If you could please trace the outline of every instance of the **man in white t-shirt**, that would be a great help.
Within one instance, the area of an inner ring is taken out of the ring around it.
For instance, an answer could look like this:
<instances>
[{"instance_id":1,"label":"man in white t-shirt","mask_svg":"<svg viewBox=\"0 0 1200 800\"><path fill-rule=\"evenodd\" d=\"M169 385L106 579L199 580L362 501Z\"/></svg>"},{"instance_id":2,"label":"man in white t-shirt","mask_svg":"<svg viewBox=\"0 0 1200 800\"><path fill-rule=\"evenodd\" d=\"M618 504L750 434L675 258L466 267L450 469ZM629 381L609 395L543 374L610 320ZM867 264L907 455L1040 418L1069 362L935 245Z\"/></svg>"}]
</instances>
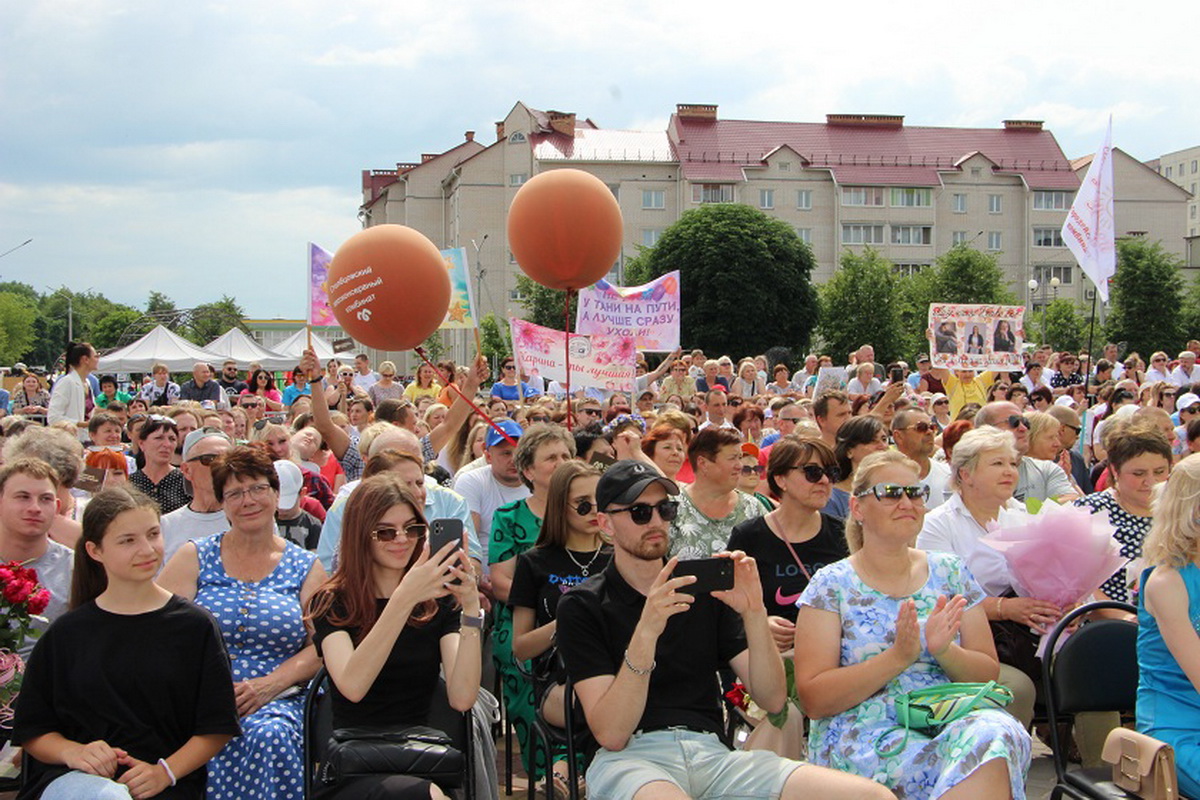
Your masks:
<instances>
[{"instance_id":1,"label":"man in white t-shirt","mask_svg":"<svg viewBox=\"0 0 1200 800\"><path fill-rule=\"evenodd\" d=\"M1196 366L1197 356L1189 350L1180 351L1178 356L1179 364L1170 374L1170 382L1176 386L1191 385L1200 382L1200 368Z\"/></svg>"},{"instance_id":2,"label":"man in white t-shirt","mask_svg":"<svg viewBox=\"0 0 1200 800\"><path fill-rule=\"evenodd\" d=\"M359 353L355 358L354 363L355 373L353 377L353 385L361 389L365 392L368 392L372 386L380 380L380 375L372 370L370 361L366 354Z\"/></svg>"},{"instance_id":3,"label":"man in white t-shirt","mask_svg":"<svg viewBox=\"0 0 1200 800\"><path fill-rule=\"evenodd\" d=\"M163 516L161 522L165 564L183 544L192 539L202 538L229 530L230 526L221 503L216 497L212 481L211 465L221 455L234 448L233 442L226 433L210 428L202 428L189 433L182 448L180 469L191 487L192 497L188 504Z\"/></svg>"},{"instance_id":4,"label":"man in white t-shirt","mask_svg":"<svg viewBox=\"0 0 1200 800\"><path fill-rule=\"evenodd\" d=\"M699 426L698 430L704 430L710 427L731 428L735 427L728 418L728 410L729 410L727 393L722 389L714 389L707 392L705 399L706 420Z\"/></svg>"},{"instance_id":5,"label":"man in white t-shirt","mask_svg":"<svg viewBox=\"0 0 1200 800\"><path fill-rule=\"evenodd\" d=\"M58 478L54 469L44 462L33 458L18 458L0 469L0 562L17 562L36 571L39 584L50 592L49 604L32 623L33 631L43 633L52 621L63 615L68 609L73 570L74 554L71 549L49 538L50 527L55 519L59 503L57 494ZM27 660L36 641L32 636L18 647L19 654Z\"/></svg>"},{"instance_id":6,"label":"man in white t-shirt","mask_svg":"<svg viewBox=\"0 0 1200 800\"><path fill-rule=\"evenodd\" d=\"M516 445L522 433L522 427L514 420L504 419L496 423L508 437L503 436L493 428L489 428L485 441L485 455L488 467L457 474L452 488L467 501L483 552L483 563L488 564L487 549L490 540L490 526L494 511L502 506L529 497L530 491L522 482L514 461Z\"/></svg>"},{"instance_id":7,"label":"man in white t-shirt","mask_svg":"<svg viewBox=\"0 0 1200 800\"><path fill-rule=\"evenodd\" d=\"M934 461L931 457L935 451L937 430L928 414L918 408L906 408L896 412L892 424L892 435L897 449L920 466L920 484L930 487L930 495L925 505L928 510L944 503L947 483L950 477L950 469L944 462Z\"/></svg>"},{"instance_id":8,"label":"man in white t-shirt","mask_svg":"<svg viewBox=\"0 0 1200 800\"><path fill-rule=\"evenodd\" d=\"M1052 499L1063 505L1080 496L1062 467L1053 462L1029 457L1026 453L1029 447L1029 423L1013 403L1004 400L985 405L976 415L974 422L976 428L988 425L1013 433L1020 460L1018 466L1018 483L1013 494L1014 499L1022 503L1031 498L1042 501Z\"/></svg>"}]
</instances>

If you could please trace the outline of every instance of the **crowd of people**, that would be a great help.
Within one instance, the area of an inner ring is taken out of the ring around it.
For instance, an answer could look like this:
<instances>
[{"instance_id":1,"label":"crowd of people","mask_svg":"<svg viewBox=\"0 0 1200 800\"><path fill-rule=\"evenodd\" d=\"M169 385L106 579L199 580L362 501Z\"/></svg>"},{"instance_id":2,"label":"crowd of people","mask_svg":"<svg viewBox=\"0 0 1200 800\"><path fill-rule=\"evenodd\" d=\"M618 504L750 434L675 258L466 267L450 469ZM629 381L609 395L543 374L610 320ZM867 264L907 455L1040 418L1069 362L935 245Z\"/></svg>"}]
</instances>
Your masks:
<instances>
[{"instance_id":1,"label":"crowd of people","mask_svg":"<svg viewBox=\"0 0 1200 800\"><path fill-rule=\"evenodd\" d=\"M829 386L830 355L810 354L798 365L676 351L652 367L640 353L633 391L567 390L502 358L494 377L485 362L424 364L406 381L391 361L320 362L310 350L290 372L197 363L187 377L152 363L144 376L98 374L99 354L86 342L68 346L65 371L51 383L16 364L17 383L1 399L0 560L32 567L51 599L20 654L26 663L10 738L24 750L22 798L304 798L304 696L322 665L330 677L334 728L352 730L425 724L439 679L454 710L471 710L493 671L528 774L545 776L555 798L577 788L596 798L772 797L1023 798L1040 687L1039 636L1070 610L1030 595L999 552L980 541L995 526L1020 525L1047 503L1073 504L1109 520L1125 563L1093 595L1136 604L1142 669L1137 725L1176 746L1184 792L1200 794L1200 643L1192 623L1200 603L1200 341L1175 355L1061 352L1032 348L1020 373L934 369L928 355L881 365L869 344L850 354L842 379ZM930 736L895 733L896 702L904 693L950 682L996 681L1012 691L1007 709L979 709ZM807 748L744 749L726 737L736 711L723 700L735 680L765 712L790 709L807 720ZM562 728L571 683L592 745L583 786L571 788L565 750L543 764L532 739L536 720ZM358 774L333 778L315 789L320 797L444 798L447 789L414 775ZM1083 762L1094 763L1113 718L1080 714L1073 737ZM726 558L728 584L696 591L693 562Z\"/></svg>"}]
</instances>

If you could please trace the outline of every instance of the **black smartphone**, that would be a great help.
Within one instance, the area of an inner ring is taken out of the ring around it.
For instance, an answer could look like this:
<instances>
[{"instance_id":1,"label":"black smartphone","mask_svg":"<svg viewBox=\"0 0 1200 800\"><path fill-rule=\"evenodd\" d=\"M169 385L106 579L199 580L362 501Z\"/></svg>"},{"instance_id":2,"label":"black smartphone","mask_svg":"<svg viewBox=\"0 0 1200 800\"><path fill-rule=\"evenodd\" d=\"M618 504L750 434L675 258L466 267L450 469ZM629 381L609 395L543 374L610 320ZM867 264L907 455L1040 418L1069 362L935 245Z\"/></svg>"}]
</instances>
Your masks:
<instances>
[{"instance_id":1,"label":"black smartphone","mask_svg":"<svg viewBox=\"0 0 1200 800\"><path fill-rule=\"evenodd\" d=\"M903 381L903 370L899 367L894 367L890 373L890 383L899 383Z\"/></svg>"},{"instance_id":2,"label":"black smartphone","mask_svg":"<svg viewBox=\"0 0 1200 800\"><path fill-rule=\"evenodd\" d=\"M441 518L432 520L430 524L430 552L431 556L436 554L451 541L455 542L458 550L463 549L463 535L464 527L461 519L453 518Z\"/></svg>"},{"instance_id":3,"label":"black smartphone","mask_svg":"<svg viewBox=\"0 0 1200 800\"><path fill-rule=\"evenodd\" d=\"M672 577L679 577L693 574L697 579L694 583L681 587L678 591L693 594L698 594L732 589L734 585L734 564L732 559L721 557L706 558L678 561Z\"/></svg>"}]
</instances>

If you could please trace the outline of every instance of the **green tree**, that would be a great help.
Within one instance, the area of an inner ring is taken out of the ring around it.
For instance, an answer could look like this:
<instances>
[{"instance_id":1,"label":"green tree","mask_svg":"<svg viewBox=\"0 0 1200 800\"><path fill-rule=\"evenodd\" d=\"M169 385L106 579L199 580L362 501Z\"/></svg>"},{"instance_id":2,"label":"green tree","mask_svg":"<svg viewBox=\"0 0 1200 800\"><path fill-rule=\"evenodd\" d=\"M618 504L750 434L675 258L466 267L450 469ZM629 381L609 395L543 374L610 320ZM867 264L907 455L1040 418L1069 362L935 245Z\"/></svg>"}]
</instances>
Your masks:
<instances>
[{"instance_id":1,"label":"green tree","mask_svg":"<svg viewBox=\"0 0 1200 800\"><path fill-rule=\"evenodd\" d=\"M1118 258L1116 274L1111 284L1110 309L1105 328L1109 341L1128 341L1128 352L1139 352L1145 359L1156 350L1177 351L1184 336L1183 319L1184 293L1180 259L1164 250L1160 243L1137 238L1119 240L1117 244Z\"/></svg>"},{"instance_id":2,"label":"green tree","mask_svg":"<svg viewBox=\"0 0 1200 800\"><path fill-rule=\"evenodd\" d=\"M480 321L479 325L483 352L494 372L499 359L511 354L510 334L507 326L502 327L493 313L488 313Z\"/></svg>"},{"instance_id":3,"label":"green tree","mask_svg":"<svg viewBox=\"0 0 1200 800\"><path fill-rule=\"evenodd\" d=\"M982 252L964 244L954 247L936 259L934 272L931 276L936 294L935 302L994 304L1017 304L1017 298L1007 287L1003 272L999 266L995 255Z\"/></svg>"},{"instance_id":4,"label":"green tree","mask_svg":"<svg viewBox=\"0 0 1200 800\"><path fill-rule=\"evenodd\" d=\"M801 350L807 347L818 318L820 301L810 281L814 260L810 250L789 225L748 206L737 204L714 204L687 211L663 233L655 247L645 251L645 261L626 271L627 283L642 283L676 269L681 273L681 340L690 346L703 348L706 352L738 355L763 352L773 345L785 345Z\"/></svg>"},{"instance_id":5,"label":"green tree","mask_svg":"<svg viewBox=\"0 0 1200 800\"><path fill-rule=\"evenodd\" d=\"M90 341L99 351L118 347L121 343L121 337L132 324L143 318L143 314L135 309L127 308L120 308L112 311L99 319L91 326ZM148 324L144 328L149 329Z\"/></svg>"},{"instance_id":6,"label":"green tree","mask_svg":"<svg viewBox=\"0 0 1200 800\"><path fill-rule=\"evenodd\" d=\"M146 307L146 313L151 314L174 311L176 310L176 306L173 300L163 293L153 290L149 294Z\"/></svg>"},{"instance_id":7,"label":"green tree","mask_svg":"<svg viewBox=\"0 0 1200 800\"><path fill-rule=\"evenodd\" d=\"M1200 276L1198 276L1186 290L1181 321L1182 328L1187 334L1187 338L1195 338L1200 330Z\"/></svg>"},{"instance_id":8,"label":"green tree","mask_svg":"<svg viewBox=\"0 0 1200 800\"><path fill-rule=\"evenodd\" d=\"M524 274L518 274L516 278L517 282L517 289L521 296L520 303L525 310L524 319L537 325L558 330L564 330L564 305L567 293L563 290L551 289L539 284ZM570 310L571 325L574 330L577 307L577 296L572 295Z\"/></svg>"},{"instance_id":9,"label":"green tree","mask_svg":"<svg viewBox=\"0 0 1200 800\"><path fill-rule=\"evenodd\" d=\"M829 352L840 354L849 353L865 343L872 343L879 360L885 362L901 357L902 340L896 279L892 264L872 248L867 248L860 256L847 249L842 255L840 268L829 281L820 287L820 321L817 329Z\"/></svg>"},{"instance_id":10,"label":"green tree","mask_svg":"<svg viewBox=\"0 0 1200 800\"><path fill-rule=\"evenodd\" d=\"M27 297L11 292L0 292L0 363L11 364L23 358L34 340L34 321L37 315L37 309L30 304Z\"/></svg>"},{"instance_id":11,"label":"green tree","mask_svg":"<svg viewBox=\"0 0 1200 800\"><path fill-rule=\"evenodd\" d=\"M443 338L443 333L440 329L432 332L428 338L419 346L424 349L427 357L436 364L437 362L441 360L446 351L446 349Z\"/></svg>"},{"instance_id":12,"label":"green tree","mask_svg":"<svg viewBox=\"0 0 1200 800\"><path fill-rule=\"evenodd\" d=\"M1048 304L1044 310L1033 313L1031 318L1027 317L1025 325L1028 340L1052 345L1056 351L1065 351L1078 352L1086 346L1088 320L1074 301L1064 298L1057 298Z\"/></svg>"},{"instance_id":13,"label":"green tree","mask_svg":"<svg viewBox=\"0 0 1200 800\"><path fill-rule=\"evenodd\" d=\"M925 335L928 324L928 311L931 304L937 301L939 289L938 284L939 276L936 264L897 281L897 311L901 336L901 351L910 365L915 364L914 358L920 354L929 352L929 342Z\"/></svg>"},{"instance_id":14,"label":"green tree","mask_svg":"<svg viewBox=\"0 0 1200 800\"><path fill-rule=\"evenodd\" d=\"M235 327L246 331L243 321L245 313L235 299L224 294L219 301L201 304L193 308L191 325L181 333L197 344L204 345Z\"/></svg>"}]
</instances>

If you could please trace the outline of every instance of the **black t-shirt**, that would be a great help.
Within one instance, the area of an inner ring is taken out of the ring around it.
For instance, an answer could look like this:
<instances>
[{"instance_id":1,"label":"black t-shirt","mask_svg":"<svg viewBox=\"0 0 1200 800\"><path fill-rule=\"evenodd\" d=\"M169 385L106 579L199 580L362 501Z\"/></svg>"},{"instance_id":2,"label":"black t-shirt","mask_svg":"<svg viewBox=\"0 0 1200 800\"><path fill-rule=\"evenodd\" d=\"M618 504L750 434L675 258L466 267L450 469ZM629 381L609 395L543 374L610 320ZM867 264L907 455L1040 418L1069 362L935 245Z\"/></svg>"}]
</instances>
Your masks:
<instances>
[{"instance_id":1,"label":"black t-shirt","mask_svg":"<svg viewBox=\"0 0 1200 800\"><path fill-rule=\"evenodd\" d=\"M722 737L724 725L717 670L725 667L730 660L748 648L741 617L728 606L706 594L700 594L689 610L671 617L657 643L645 708L636 728L650 732L680 725L696 732L710 732ZM557 642L568 672L575 684L599 675L615 675L623 668L624 654L641 615L646 597L629 585L620 575L614 562L597 576L586 581L561 597L558 610Z\"/></svg>"},{"instance_id":2,"label":"black t-shirt","mask_svg":"<svg viewBox=\"0 0 1200 800\"><path fill-rule=\"evenodd\" d=\"M509 606L535 609L535 627L542 627L555 619L560 598L568 591L592 575L597 575L607 567L612 558L611 548L604 547L598 551L568 551L560 547L534 547L518 556L515 572L509 595ZM588 575L582 573L581 565L586 566Z\"/></svg>"},{"instance_id":3,"label":"black t-shirt","mask_svg":"<svg viewBox=\"0 0 1200 800\"><path fill-rule=\"evenodd\" d=\"M175 595L160 609L142 614L122 615L102 611L94 601L69 612L52 624L32 652L17 701L13 740L17 745L53 731L81 744L99 740L126 750L134 757L152 764L174 753L194 735L236 735L240 733L229 658L216 623L208 612ZM37 798L50 782L68 771L66 766L44 764L30 757L20 798ZM202 766L156 797L200 800L205 795L206 771Z\"/></svg>"},{"instance_id":4,"label":"black t-shirt","mask_svg":"<svg viewBox=\"0 0 1200 800\"><path fill-rule=\"evenodd\" d=\"M129 479L130 484L159 503L161 514L166 515L189 503L190 499L185 479L178 467L172 467L165 477L156 485L140 467Z\"/></svg>"},{"instance_id":5,"label":"black t-shirt","mask_svg":"<svg viewBox=\"0 0 1200 800\"><path fill-rule=\"evenodd\" d=\"M353 727L381 727L411 724L426 724L441 665L440 642L443 636L457 632L460 627L460 612L446 603L439 603L434 617L420 626L406 624L398 636L384 665L365 696L357 703L351 702L342 695L331 680L333 695L332 711L334 728ZM359 629L335 625L329 621L331 617L344 615L344 610L336 601L327 614L314 620L315 633L314 640L318 655L323 656L322 641L332 633L345 630L355 640ZM388 601L384 599L377 599L377 613L381 614Z\"/></svg>"},{"instance_id":6,"label":"black t-shirt","mask_svg":"<svg viewBox=\"0 0 1200 800\"><path fill-rule=\"evenodd\" d=\"M248 384L244 381L238 380L228 381L222 377L217 382L228 397L235 397L239 395L248 388Z\"/></svg>"},{"instance_id":7,"label":"black t-shirt","mask_svg":"<svg viewBox=\"0 0 1200 800\"><path fill-rule=\"evenodd\" d=\"M277 530L281 536L310 551L316 549L322 529L322 522L307 511L301 510L297 517L285 520L277 517Z\"/></svg>"},{"instance_id":8,"label":"black t-shirt","mask_svg":"<svg viewBox=\"0 0 1200 800\"><path fill-rule=\"evenodd\" d=\"M798 613L796 603L809 581L784 542L770 529L764 517L758 517L741 523L734 527L727 545L727 550L742 550L755 559L762 584L764 601L768 615L782 617L795 623ZM793 543L792 547L811 577L822 567L848 557L849 553L842 521L821 513L821 526L815 537L803 543Z\"/></svg>"}]
</instances>

